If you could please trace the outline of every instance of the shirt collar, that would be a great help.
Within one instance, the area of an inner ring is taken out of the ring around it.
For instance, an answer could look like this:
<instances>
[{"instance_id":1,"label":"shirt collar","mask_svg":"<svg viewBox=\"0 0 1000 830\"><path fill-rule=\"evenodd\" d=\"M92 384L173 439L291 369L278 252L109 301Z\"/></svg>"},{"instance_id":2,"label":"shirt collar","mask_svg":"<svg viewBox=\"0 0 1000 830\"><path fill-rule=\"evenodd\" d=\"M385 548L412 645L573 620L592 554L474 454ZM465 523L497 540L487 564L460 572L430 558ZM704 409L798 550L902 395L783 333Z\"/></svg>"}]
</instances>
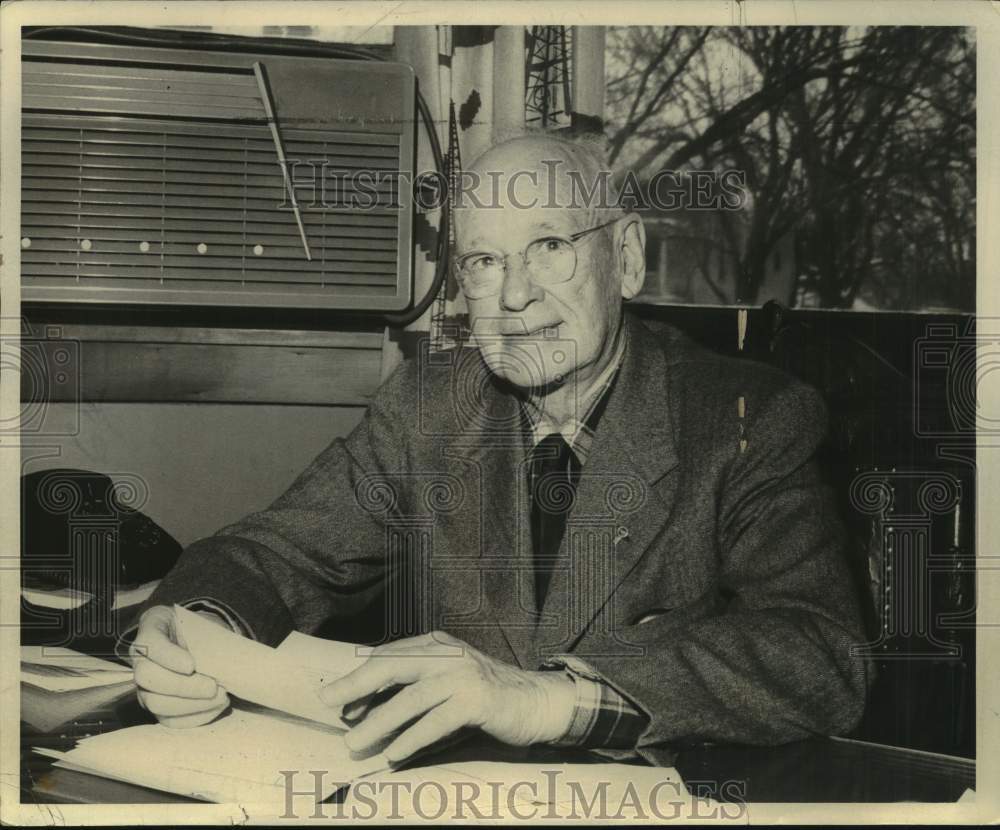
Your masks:
<instances>
[{"instance_id":1,"label":"shirt collar","mask_svg":"<svg viewBox=\"0 0 1000 830\"><path fill-rule=\"evenodd\" d=\"M531 430L533 447L537 445L544 437L555 432L561 433L569 446L573 449L581 463L585 463L593 437L593 431L585 425L591 415L604 398L615 378L624 358L628 342L628 327L623 324L620 328L614 356L607 367L586 388L578 398L577 416L573 416L560 423L549 417L528 401L524 408Z\"/></svg>"}]
</instances>

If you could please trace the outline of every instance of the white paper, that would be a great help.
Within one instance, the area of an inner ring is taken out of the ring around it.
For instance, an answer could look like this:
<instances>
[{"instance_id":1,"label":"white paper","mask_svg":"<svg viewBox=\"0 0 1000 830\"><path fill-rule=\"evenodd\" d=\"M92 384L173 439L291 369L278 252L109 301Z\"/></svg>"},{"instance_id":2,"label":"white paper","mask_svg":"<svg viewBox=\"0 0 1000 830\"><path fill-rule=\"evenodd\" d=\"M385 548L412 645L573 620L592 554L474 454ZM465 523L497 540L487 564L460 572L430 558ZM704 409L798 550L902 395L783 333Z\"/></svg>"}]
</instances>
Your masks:
<instances>
[{"instance_id":1,"label":"white paper","mask_svg":"<svg viewBox=\"0 0 1000 830\"><path fill-rule=\"evenodd\" d=\"M320 700L318 693L323 686L344 675L365 662L355 645L316 638L295 632L276 649L241 636L191 611L175 605L174 610L181 638L194 659L197 672L213 677L232 696L321 723L343 728L345 724L340 717L341 708L328 706Z\"/></svg>"},{"instance_id":2,"label":"white paper","mask_svg":"<svg viewBox=\"0 0 1000 830\"><path fill-rule=\"evenodd\" d=\"M365 757L352 754L343 741L343 731L271 712L250 708L235 708L212 724L190 729L175 729L158 724L137 726L81 739L75 748L65 753L39 748L35 752L56 759L57 765L203 800L225 803L273 805L286 803L286 778L281 771L324 770L318 795L324 799L341 786L361 776L387 768L384 755ZM313 775L298 775L290 780L295 791L315 787Z\"/></svg>"},{"instance_id":3,"label":"white paper","mask_svg":"<svg viewBox=\"0 0 1000 830\"><path fill-rule=\"evenodd\" d=\"M133 727L83 739L68 753L37 749L60 766L203 800L247 804L285 804L285 771L325 770L320 799L360 776L386 769L389 764L377 748L364 755L351 754L343 740L344 730L339 708L328 707L317 697L321 687L364 663L367 658L356 646L293 633L276 649L245 638L187 609L174 606L179 637L192 654L198 672L214 677L234 699L233 708L213 723L190 729L175 729L158 724ZM43 651L62 652L66 665L99 674L121 674L121 666L61 649ZM293 779L292 790L315 787L312 774Z\"/></svg>"},{"instance_id":4,"label":"white paper","mask_svg":"<svg viewBox=\"0 0 1000 830\"><path fill-rule=\"evenodd\" d=\"M126 682L71 692L52 692L26 684L22 684L20 719L40 732L48 732L97 709L106 707L112 702L135 692L135 686L131 678Z\"/></svg>"},{"instance_id":5,"label":"white paper","mask_svg":"<svg viewBox=\"0 0 1000 830\"><path fill-rule=\"evenodd\" d=\"M21 681L30 685L53 692L67 692L129 682L133 679L132 671L129 667L80 653L67 648L44 646L21 646Z\"/></svg>"},{"instance_id":6,"label":"white paper","mask_svg":"<svg viewBox=\"0 0 1000 830\"><path fill-rule=\"evenodd\" d=\"M37 663L49 663L87 671L131 671L128 667L121 664L79 652L69 648L43 645L21 645L20 652L22 662Z\"/></svg>"},{"instance_id":7,"label":"white paper","mask_svg":"<svg viewBox=\"0 0 1000 830\"><path fill-rule=\"evenodd\" d=\"M78 609L94 598L93 594L69 588L47 590L22 587L22 596L29 602L38 606L59 610L69 611ZM112 604L112 611L136 605L146 600L153 592L161 580L154 580L132 588L116 590Z\"/></svg>"},{"instance_id":8,"label":"white paper","mask_svg":"<svg viewBox=\"0 0 1000 830\"><path fill-rule=\"evenodd\" d=\"M60 610L74 610L81 607L92 599L93 595L89 593L68 588L45 590L22 587L21 592L24 599L37 606Z\"/></svg>"}]
</instances>

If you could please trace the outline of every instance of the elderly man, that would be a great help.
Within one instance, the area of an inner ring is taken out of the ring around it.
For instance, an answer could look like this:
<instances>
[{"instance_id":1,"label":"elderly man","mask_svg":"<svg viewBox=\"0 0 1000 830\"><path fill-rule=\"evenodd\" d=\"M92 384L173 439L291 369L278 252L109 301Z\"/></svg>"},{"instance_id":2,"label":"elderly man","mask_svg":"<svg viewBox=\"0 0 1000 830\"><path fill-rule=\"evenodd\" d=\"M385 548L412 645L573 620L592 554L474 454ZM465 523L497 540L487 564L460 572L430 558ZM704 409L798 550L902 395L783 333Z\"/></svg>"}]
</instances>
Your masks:
<instances>
[{"instance_id":1,"label":"elderly man","mask_svg":"<svg viewBox=\"0 0 1000 830\"><path fill-rule=\"evenodd\" d=\"M852 729L864 708L865 668L849 651L864 636L843 556L843 533L812 457L824 434L825 413L816 393L773 369L704 352L672 329L655 332L623 311L623 301L638 294L644 278L644 233L640 218L608 205L579 204L601 178L602 162L590 149L566 139L526 136L495 146L470 171L478 182L457 212L456 276L467 299L474 347L422 355L401 367L379 390L362 423L344 440L335 440L273 505L191 546L148 602L132 650L140 701L165 724L181 727L208 722L227 706L226 691L196 672L190 654L177 642L169 603L180 602L267 644L359 612L378 599L401 556L418 576L423 633L381 645L365 664L324 689L324 698L358 719L346 740L357 751L390 740L385 754L396 763L463 728L474 727L508 744L578 746L668 765L683 742L701 740L769 744Z\"/></svg>"}]
</instances>

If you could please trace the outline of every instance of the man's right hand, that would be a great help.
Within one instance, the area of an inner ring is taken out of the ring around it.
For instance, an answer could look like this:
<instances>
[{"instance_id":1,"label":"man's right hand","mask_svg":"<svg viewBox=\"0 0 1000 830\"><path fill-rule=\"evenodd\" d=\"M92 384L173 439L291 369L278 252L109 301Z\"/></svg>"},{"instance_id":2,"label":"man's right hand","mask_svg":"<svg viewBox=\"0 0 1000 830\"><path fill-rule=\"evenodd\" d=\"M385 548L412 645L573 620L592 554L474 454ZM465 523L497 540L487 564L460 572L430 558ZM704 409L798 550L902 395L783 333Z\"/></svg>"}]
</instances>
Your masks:
<instances>
[{"instance_id":1,"label":"man's right hand","mask_svg":"<svg viewBox=\"0 0 1000 830\"><path fill-rule=\"evenodd\" d=\"M133 666L140 704L166 726L177 728L195 727L210 722L229 706L229 695L212 677L195 672L194 658L179 638L173 610L166 606L156 606L147 610L140 619L138 631L129 651ZM215 616L205 612L203 615L224 626L224 622Z\"/></svg>"}]
</instances>

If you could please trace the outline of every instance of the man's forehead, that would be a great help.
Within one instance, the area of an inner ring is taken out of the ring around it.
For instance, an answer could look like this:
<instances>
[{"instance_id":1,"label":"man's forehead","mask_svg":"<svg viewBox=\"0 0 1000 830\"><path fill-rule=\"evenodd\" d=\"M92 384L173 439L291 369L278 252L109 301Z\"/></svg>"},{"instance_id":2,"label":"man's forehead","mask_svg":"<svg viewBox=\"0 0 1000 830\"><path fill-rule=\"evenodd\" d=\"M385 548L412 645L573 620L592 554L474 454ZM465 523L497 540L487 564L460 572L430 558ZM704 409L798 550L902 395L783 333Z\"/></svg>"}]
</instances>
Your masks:
<instances>
[{"instance_id":1,"label":"man's forehead","mask_svg":"<svg viewBox=\"0 0 1000 830\"><path fill-rule=\"evenodd\" d=\"M572 194L581 190L568 173L560 169L535 168L526 164L512 171L488 170L472 170L464 174L458 201L459 208L482 208L493 209L509 207L528 209L538 206L567 208L576 205Z\"/></svg>"},{"instance_id":2,"label":"man's forehead","mask_svg":"<svg viewBox=\"0 0 1000 830\"><path fill-rule=\"evenodd\" d=\"M565 208L547 208L492 210L484 208L465 207L455 211L456 229L466 247L490 243L516 236L536 238L547 233L571 234L582 228L586 218L583 211Z\"/></svg>"},{"instance_id":3,"label":"man's forehead","mask_svg":"<svg viewBox=\"0 0 1000 830\"><path fill-rule=\"evenodd\" d=\"M536 183L540 186L564 186L575 180L591 177L593 173L578 163L554 154L539 158L529 157L508 161L503 164L478 164L463 174L473 187L484 188L496 187L498 183L507 186L511 183L528 185Z\"/></svg>"},{"instance_id":4,"label":"man's forehead","mask_svg":"<svg viewBox=\"0 0 1000 830\"><path fill-rule=\"evenodd\" d=\"M551 233L569 234L589 226L594 215L585 195L593 184L587 179L594 174L593 167L563 142L542 136L532 136L506 142L485 152L465 171L455 212L456 225L466 247L482 239L502 239L505 233L523 235Z\"/></svg>"}]
</instances>

